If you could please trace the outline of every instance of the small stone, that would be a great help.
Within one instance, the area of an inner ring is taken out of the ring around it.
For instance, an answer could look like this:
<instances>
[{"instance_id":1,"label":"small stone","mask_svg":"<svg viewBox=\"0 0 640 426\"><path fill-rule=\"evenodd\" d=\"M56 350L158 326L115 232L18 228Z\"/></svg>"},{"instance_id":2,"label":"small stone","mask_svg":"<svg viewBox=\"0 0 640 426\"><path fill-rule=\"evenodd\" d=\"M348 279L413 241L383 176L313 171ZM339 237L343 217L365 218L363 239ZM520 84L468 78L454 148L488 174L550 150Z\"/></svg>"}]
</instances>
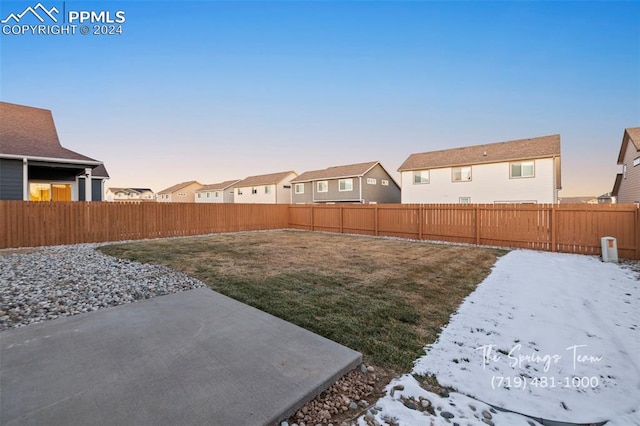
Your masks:
<instances>
[{"instance_id":1,"label":"small stone","mask_svg":"<svg viewBox=\"0 0 640 426\"><path fill-rule=\"evenodd\" d=\"M347 407L351 410L355 410L359 407L358 406L355 402L350 402L349 406Z\"/></svg>"},{"instance_id":2,"label":"small stone","mask_svg":"<svg viewBox=\"0 0 640 426\"><path fill-rule=\"evenodd\" d=\"M406 407L413 410L416 410L417 408L414 402L410 401L407 401L404 403L405 407Z\"/></svg>"},{"instance_id":3,"label":"small stone","mask_svg":"<svg viewBox=\"0 0 640 426\"><path fill-rule=\"evenodd\" d=\"M482 411L482 415L484 418L489 420L492 419L492 416L488 411L484 410Z\"/></svg>"},{"instance_id":4,"label":"small stone","mask_svg":"<svg viewBox=\"0 0 640 426\"><path fill-rule=\"evenodd\" d=\"M421 406L424 408L428 408L431 404L431 402L429 400L425 399L424 398L421 402Z\"/></svg>"},{"instance_id":5,"label":"small stone","mask_svg":"<svg viewBox=\"0 0 640 426\"><path fill-rule=\"evenodd\" d=\"M370 366L369 366L365 369L367 369L367 372L371 373L375 371L374 367Z\"/></svg>"},{"instance_id":6,"label":"small stone","mask_svg":"<svg viewBox=\"0 0 640 426\"><path fill-rule=\"evenodd\" d=\"M280 424L280 426L289 426L289 425L288 421L284 420L286 421L282 421Z\"/></svg>"},{"instance_id":7,"label":"small stone","mask_svg":"<svg viewBox=\"0 0 640 426\"><path fill-rule=\"evenodd\" d=\"M476 407L474 405L470 404L469 403L469 408L473 411L475 412L476 411Z\"/></svg>"},{"instance_id":8,"label":"small stone","mask_svg":"<svg viewBox=\"0 0 640 426\"><path fill-rule=\"evenodd\" d=\"M484 423L490 426L496 426L493 424L495 423L491 421L491 420L485 418L481 419Z\"/></svg>"},{"instance_id":9,"label":"small stone","mask_svg":"<svg viewBox=\"0 0 640 426\"><path fill-rule=\"evenodd\" d=\"M360 364L360 371L361 373L365 373L367 372L367 368L364 364Z\"/></svg>"},{"instance_id":10,"label":"small stone","mask_svg":"<svg viewBox=\"0 0 640 426\"><path fill-rule=\"evenodd\" d=\"M363 408L368 406L370 404L365 400L360 400L358 404L362 407L363 407Z\"/></svg>"},{"instance_id":11,"label":"small stone","mask_svg":"<svg viewBox=\"0 0 640 426\"><path fill-rule=\"evenodd\" d=\"M444 411L439 414L446 419L450 419L456 417L453 414L447 411Z\"/></svg>"}]
</instances>

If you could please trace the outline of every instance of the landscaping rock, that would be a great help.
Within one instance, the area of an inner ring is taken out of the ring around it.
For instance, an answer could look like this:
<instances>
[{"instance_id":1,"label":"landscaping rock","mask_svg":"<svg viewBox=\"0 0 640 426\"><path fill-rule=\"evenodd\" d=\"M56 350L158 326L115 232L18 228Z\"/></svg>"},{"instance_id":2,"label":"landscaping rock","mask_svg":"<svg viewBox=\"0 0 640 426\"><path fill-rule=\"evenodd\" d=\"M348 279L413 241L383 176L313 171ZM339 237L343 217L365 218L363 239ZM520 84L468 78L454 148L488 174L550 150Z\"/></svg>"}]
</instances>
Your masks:
<instances>
[{"instance_id":1,"label":"landscaping rock","mask_svg":"<svg viewBox=\"0 0 640 426\"><path fill-rule=\"evenodd\" d=\"M14 253L0 256L0 312L0 329L12 328L92 311L195 288L206 287L204 283L166 267L146 264L113 258L95 250L100 244L81 244L75 245L34 248L30 253Z\"/></svg>"}]
</instances>

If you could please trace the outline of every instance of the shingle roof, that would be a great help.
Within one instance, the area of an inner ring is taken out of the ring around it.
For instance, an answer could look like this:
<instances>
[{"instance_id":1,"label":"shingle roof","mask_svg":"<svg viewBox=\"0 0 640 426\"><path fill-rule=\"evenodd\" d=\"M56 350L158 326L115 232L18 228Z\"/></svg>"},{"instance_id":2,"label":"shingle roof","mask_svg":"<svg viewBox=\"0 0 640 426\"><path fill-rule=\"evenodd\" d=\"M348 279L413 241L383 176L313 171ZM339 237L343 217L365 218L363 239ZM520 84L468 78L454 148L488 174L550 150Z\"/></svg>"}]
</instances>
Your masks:
<instances>
[{"instance_id":1,"label":"shingle roof","mask_svg":"<svg viewBox=\"0 0 640 426\"><path fill-rule=\"evenodd\" d=\"M292 174L296 175L295 171L288 171L284 172L281 172L269 174L253 176L248 177L238 182L235 186L241 188L255 186L276 184L280 182Z\"/></svg>"},{"instance_id":2,"label":"shingle roof","mask_svg":"<svg viewBox=\"0 0 640 426\"><path fill-rule=\"evenodd\" d=\"M240 180L231 180L223 182L206 185L199 189L195 191L197 192L214 191L222 191L228 188L238 182L240 182Z\"/></svg>"},{"instance_id":3,"label":"shingle roof","mask_svg":"<svg viewBox=\"0 0 640 426\"><path fill-rule=\"evenodd\" d=\"M51 111L49 110L3 102L0 102L0 117L2 117L2 125L0 125L0 154L15 155L30 157L40 157L67 160L85 161L95 164L99 161L62 147L57 134Z\"/></svg>"},{"instance_id":4,"label":"shingle roof","mask_svg":"<svg viewBox=\"0 0 640 426\"><path fill-rule=\"evenodd\" d=\"M627 128L624 133L621 147L618 158L618 163L616 164L622 165L624 161L624 157L627 150L627 145L631 139L631 141L637 150L635 151L640 151L640 127L633 128Z\"/></svg>"},{"instance_id":5,"label":"shingle roof","mask_svg":"<svg viewBox=\"0 0 640 426\"><path fill-rule=\"evenodd\" d=\"M110 177L104 165L100 164L92 170L92 176L105 178L109 178Z\"/></svg>"},{"instance_id":6,"label":"shingle roof","mask_svg":"<svg viewBox=\"0 0 640 426\"><path fill-rule=\"evenodd\" d=\"M187 181L189 182L184 182L176 184L161 191L157 193L160 194L170 194L174 192L178 191L189 186L193 184L196 184L202 186L199 182L195 181Z\"/></svg>"},{"instance_id":7,"label":"shingle roof","mask_svg":"<svg viewBox=\"0 0 640 426\"><path fill-rule=\"evenodd\" d=\"M525 159L542 158L560 155L560 135L550 135L541 137L471 146L423 153L411 154L399 168L398 171L405 171L456 166L482 164Z\"/></svg>"},{"instance_id":8,"label":"shingle roof","mask_svg":"<svg viewBox=\"0 0 640 426\"><path fill-rule=\"evenodd\" d=\"M380 162L376 161L371 162L348 165L330 167L322 170L308 171L303 173L291 181L293 182L304 182L327 179L332 179L362 176Z\"/></svg>"}]
</instances>

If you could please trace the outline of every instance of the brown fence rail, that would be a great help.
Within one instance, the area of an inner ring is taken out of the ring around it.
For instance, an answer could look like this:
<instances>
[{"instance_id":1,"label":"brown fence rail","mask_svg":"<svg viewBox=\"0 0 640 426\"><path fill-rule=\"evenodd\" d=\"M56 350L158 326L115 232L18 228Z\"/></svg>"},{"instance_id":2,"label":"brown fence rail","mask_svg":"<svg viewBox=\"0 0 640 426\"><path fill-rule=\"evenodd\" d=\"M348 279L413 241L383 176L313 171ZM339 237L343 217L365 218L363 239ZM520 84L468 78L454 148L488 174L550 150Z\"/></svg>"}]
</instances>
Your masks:
<instances>
[{"instance_id":1,"label":"brown fence rail","mask_svg":"<svg viewBox=\"0 0 640 426\"><path fill-rule=\"evenodd\" d=\"M387 236L424 240L431 240L596 255L600 254L600 238L604 236L616 237L620 258L640 259L640 219L638 207L632 204L600 205L444 205L354 205L303 205L132 203L102 203L64 202L42 203L18 201L0 201L0 248L23 247L197 235L212 233L289 228L355 234Z\"/></svg>"},{"instance_id":2,"label":"brown fence rail","mask_svg":"<svg viewBox=\"0 0 640 426\"><path fill-rule=\"evenodd\" d=\"M291 205L289 215L289 227L308 230L397 237L424 240L432 240L514 248L523 248L571 253L599 255L601 251L601 236L616 237L620 258L640 259L640 221L638 208L635 204L591 205L574 204L562 205L538 204L534 205L471 205L449 204L425 205L382 205Z\"/></svg>"},{"instance_id":3,"label":"brown fence rail","mask_svg":"<svg viewBox=\"0 0 640 426\"><path fill-rule=\"evenodd\" d=\"M47 203L18 201L0 201L0 248L22 247L130 240L151 238L198 235L212 233L284 228L288 227L288 205L232 204L142 203L60 202Z\"/></svg>"}]
</instances>

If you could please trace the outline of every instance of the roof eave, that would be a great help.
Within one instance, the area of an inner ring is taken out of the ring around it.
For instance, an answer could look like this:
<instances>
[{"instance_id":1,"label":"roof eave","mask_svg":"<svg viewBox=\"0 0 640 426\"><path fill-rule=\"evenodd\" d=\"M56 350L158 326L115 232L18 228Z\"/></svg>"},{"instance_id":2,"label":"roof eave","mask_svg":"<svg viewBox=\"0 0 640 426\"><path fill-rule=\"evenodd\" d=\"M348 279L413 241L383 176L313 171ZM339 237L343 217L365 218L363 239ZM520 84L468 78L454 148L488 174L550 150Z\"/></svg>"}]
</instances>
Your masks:
<instances>
[{"instance_id":1,"label":"roof eave","mask_svg":"<svg viewBox=\"0 0 640 426\"><path fill-rule=\"evenodd\" d=\"M81 160L61 158L46 157L42 157L26 155L4 154L0 154L0 158L14 159L25 160L40 161L57 163L80 164L84 164L89 165L98 166L103 164L103 162L95 160Z\"/></svg>"},{"instance_id":2,"label":"roof eave","mask_svg":"<svg viewBox=\"0 0 640 426\"><path fill-rule=\"evenodd\" d=\"M399 172L440 169L444 168L459 167L479 165L494 164L508 162L530 160L542 159L559 157L561 156L560 152L555 154L546 154L541 156L537 156L517 157L507 159L488 161L484 162L462 163L454 163L446 165L431 166L417 167L412 167L402 168L402 165L398 170Z\"/></svg>"}]
</instances>

